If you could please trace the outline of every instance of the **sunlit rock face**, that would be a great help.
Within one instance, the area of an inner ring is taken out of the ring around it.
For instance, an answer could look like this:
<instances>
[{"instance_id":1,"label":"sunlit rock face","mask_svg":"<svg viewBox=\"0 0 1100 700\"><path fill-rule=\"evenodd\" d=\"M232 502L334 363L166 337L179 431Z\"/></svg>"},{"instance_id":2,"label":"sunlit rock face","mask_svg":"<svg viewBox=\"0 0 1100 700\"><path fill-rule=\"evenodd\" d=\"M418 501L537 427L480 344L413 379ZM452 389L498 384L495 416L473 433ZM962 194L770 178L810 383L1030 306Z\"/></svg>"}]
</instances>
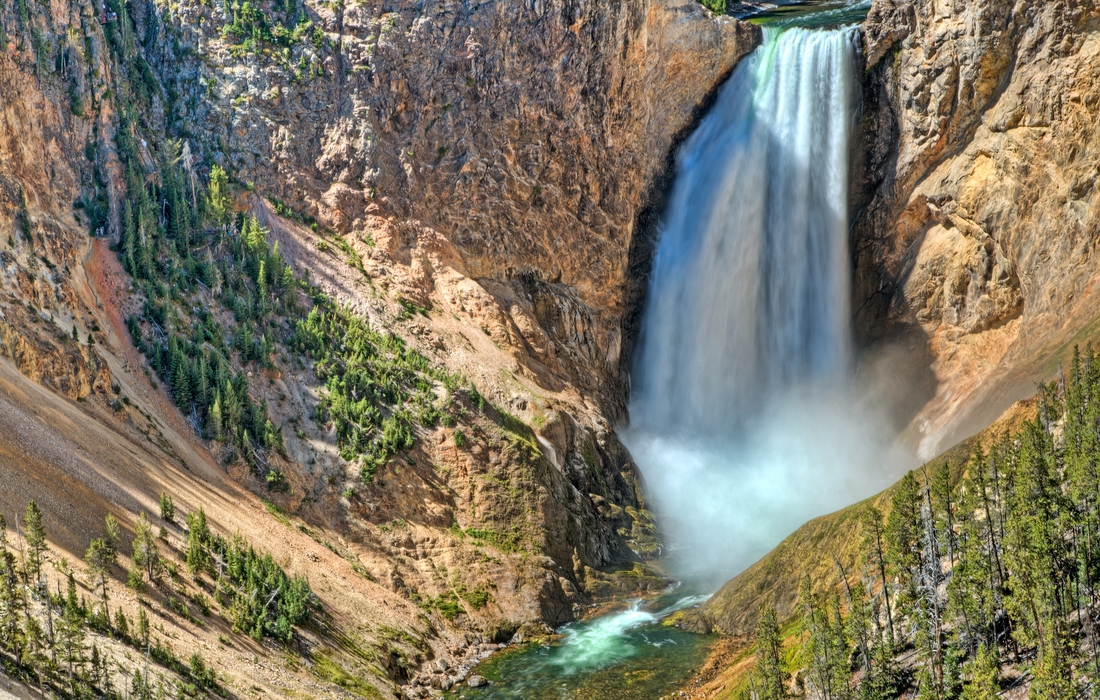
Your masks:
<instances>
[{"instance_id":1,"label":"sunlit rock face","mask_svg":"<svg viewBox=\"0 0 1100 700\"><path fill-rule=\"evenodd\" d=\"M311 9L328 42L310 64L325 77L300 79L276 57L234 60L214 28L222 22L220 6L184 3L165 20L162 35L182 34L198 54L180 53L165 41L157 64L181 95L196 96L193 111L183 99L173 105L191 124L190 133L208 153L224 149L230 168L243 178L342 233L364 232L391 216L398 221L414 220L439 232L453 245L468 277L487 280L516 329L515 343L530 360L532 375L549 374L613 404L623 401L621 359L632 339L641 287L631 268L648 266L648 243L638 236L660 197L672 147L734 66L759 40L759 29L729 17L717 17L693 0L650 0L627 3L549 0L467 3L380 2L369 0L333 10L321 2ZM431 273L415 284L405 280L403 293L415 300L431 293ZM398 245L406 257L418 247L413 235Z\"/></svg>"},{"instance_id":2,"label":"sunlit rock face","mask_svg":"<svg viewBox=\"0 0 1100 700\"><path fill-rule=\"evenodd\" d=\"M935 378L925 384L927 402L914 420L914 439L925 458L987 423L1012 400L1031 394L1034 379L1050 375L1100 311L1093 293L1097 267L1094 258L1100 211L1096 181L1100 158L1100 134L1094 117L1100 94L1100 11L1094 2L902 2L877 0L864 27L867 73L864 92L863 137L853 208L859 215L853 232L856 281L854 296L858 330L864 342L903 338L910 360L899 371L928 366Z\"/></svg>"}]
</instances>

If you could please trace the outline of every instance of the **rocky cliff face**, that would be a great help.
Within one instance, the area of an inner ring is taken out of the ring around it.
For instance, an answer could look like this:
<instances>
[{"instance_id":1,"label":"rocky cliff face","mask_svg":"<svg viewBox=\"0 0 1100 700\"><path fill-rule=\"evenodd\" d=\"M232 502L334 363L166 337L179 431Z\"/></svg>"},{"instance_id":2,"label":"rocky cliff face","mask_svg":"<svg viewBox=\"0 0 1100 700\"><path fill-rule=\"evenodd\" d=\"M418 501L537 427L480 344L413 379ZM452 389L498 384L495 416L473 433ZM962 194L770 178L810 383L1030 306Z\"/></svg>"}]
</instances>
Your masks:
<instances>
[{"instance_id":1,"label":"rocky cliff face","mask_svg":"<svg viewBox=\"0 0 1100 700\"><path fill-rule=\"evenodd\" d=\"M314 589L345 639L324 666L314 653L308 668L330 682L346 671L393 695L396 683L440 684L475 645L565 619L620 584L594 568L654 553L661 546L633 467L611 431L625 397L624 369L641 296L656 212L674 145L736 62L756 44L758 32L729 18L716 18L691 0L659 0L625 5L595 2L293 3L39 3L18 1L0 10L0 346L14 371L0 377L9 425L0 508L10 518L31 497L46 506L56 557L79 560L106 511L116 512L127 528L167 490L189 511L203 504L223 532L238 529L292 572L317 573ZM294 268L377 327L391 329L438 364L468 376L491 402L535 427L525 443L503 429L495 408L473 422L463 450L453 430L440 427L418 436L418 448L362 488L327 426L296 423L314 405L322 383L314 372L287 360L251 384L284 429L287 490L272 492L249 470L227 465L167 398L123 323L145 303L106 245L118 239L128 191L158 180L157 164L182 151L201 182L211 163L222 163L237 181L237 207L257 214ZM199 646L237 681L317 694L315 679L263 665L241 675L235 649L219 645L202 625L179 623L177 642ZM133 130L147 180L125 183L115 144L120 123ZM114 600L133 613L142 602L115 582ZM272 516L239 483L271 500ZM104 241L87 236L92 221L103 223ZM171 530L165 542L178 549L186 533ZM480 590L479 605L454 602ZM327 649L324 634L307 642Z\"/></svg>"},{"instance_id":2,"label":"rocky cliff face","mask_svg":"<svg viewBox=\"0 0 1100 700\"><path fill-rule=\"evenodd\" d=\"M286 52L258 51L241 60L221 33L229 6L182 2L144 29L146 44L157 46L152 62L178 96L164 116L169 130L194 141L198 151L226 161L233 173L342 234L366 234L388 218L414 221L440 234L454 247L466 277L483 281L502 311L525 374L548 389L565 380L615 413L622 404L624 344L630 342L638 288L631 266L646 267L647 214L657 202L672 147L725 76L758 39L759 30L726 17L715 17L692 0L665 0L611 5L593 1L531 0L526 2L360 3L303 7L324 38ZM399 292L419 303L431 303L432 274L398 281ZM415 240L400 244L415 258Z\"/></svg>"},{"instance_id":3,"label":"rocky cliff face","mask_svg":"<svg viewBox=\"0 0 1100 700\"><path fill-rule=\"evenodd\" d=\"M1100 10L1094 2L966 2L877 0L864 27L866 65L861 180L857 189L855 240L857 326L867 341L906 337L914 363L928 363L935 378L930 400L916 418L921 454L926 458L989 422L1014 400L1030 393L1034 379L1050 375L1072 342L1084 341L1097 314L1095 249L1100 202L1097 186L1100 138L1093 116L1100 96Z\"/></svg>"}]
</instances>

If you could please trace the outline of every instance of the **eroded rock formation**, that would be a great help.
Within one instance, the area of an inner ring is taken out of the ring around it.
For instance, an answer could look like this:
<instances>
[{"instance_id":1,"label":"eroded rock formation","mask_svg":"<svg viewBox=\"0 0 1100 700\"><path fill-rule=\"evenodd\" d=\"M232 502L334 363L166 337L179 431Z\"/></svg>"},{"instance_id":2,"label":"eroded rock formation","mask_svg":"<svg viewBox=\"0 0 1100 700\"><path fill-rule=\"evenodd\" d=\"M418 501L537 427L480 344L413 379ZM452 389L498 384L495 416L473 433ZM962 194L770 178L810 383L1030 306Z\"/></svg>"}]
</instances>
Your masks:
<instances>
[{"instance_id":1,"label":"eroded rock formation","mask_svg":"<svg viewBox=\"0 0 1100 700\"><path fill-rule=\"evenodd\" d=\"M927 458L990 421L1012 401L1031 393L1034 380L1047 376L1100 311L1092 292L1097 277L1094 250L1100 216L1100 195L1095 187L1100 160L1100 135L1094 117L1100 95L1099 10L1095 2L948 2L877 0L864 27L866 62L862 191L855 231L857 325L866 341L907 335L936 376L934 395L917 417L921 454Z\"/></svg>"}]
</instances>

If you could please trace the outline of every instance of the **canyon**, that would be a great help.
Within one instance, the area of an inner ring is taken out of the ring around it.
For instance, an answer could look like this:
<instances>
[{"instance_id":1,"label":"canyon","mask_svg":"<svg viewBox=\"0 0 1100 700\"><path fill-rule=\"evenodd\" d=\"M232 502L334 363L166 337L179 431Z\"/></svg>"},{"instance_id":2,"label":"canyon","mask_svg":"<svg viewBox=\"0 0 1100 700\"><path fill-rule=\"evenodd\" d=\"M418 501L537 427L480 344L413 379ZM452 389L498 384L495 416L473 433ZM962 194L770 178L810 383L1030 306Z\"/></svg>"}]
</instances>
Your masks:
<instances>
[{"instance_id":1,"label":"canyon","mask_svg":"<svg viewBox=\"0 0 1100 700\"><path fill-rule=\"evenodd\" d=\"M10 526L30 499L42 506L54 559L78 565L108 511L130 532L167 492L184 512L200 508L226 537L238 532L312 585L325 621L303 629L296 653L167 611L168 590L138 596L115 571L111 599L133 616L146 607L161 626L160 638L181 653L199 648L235 693L424 697L452 684L501 643L544 635L598 603L665 585L649 564L666 545L637 467L614 431L628 424L627 397L660 220L676 172L675 151L701 121L737 64L764 40L759 26L709 12L693 0L466 2L157 3L17 0L0 8L0 374L2 425L0 509ZM1092 336L1100 310L1093 295L1100 145L1093 115L1100 98L1100 9L1091 1L875 0L861 31L861 103L850 177L852 309L859 382L881 393L902 439L927 460L988 425ZM288 487L274 490L178 410L126 326L146 301L119 262L129 191L117 137L130 128L153 183L178 162L203 189L215 164L231 175L234 210L256 216L293 271L340 304L476 387L460 395L466 423L417 428L415 447L363 484L330 425L307 420L326 383L288 354L274 369L250 365L252 398L265 400L287 446L279 465ZM748 635L762 600L782 599L790 615L794 589L769 582L763 596L746 596L740 585L762 585L749 571L706 605L691 625ZM268 31L308 28L286 41L227 30L250 16L266 13ZM186 529L166 523L165 547L184 550Z\"/></svg>"}]
</instances>

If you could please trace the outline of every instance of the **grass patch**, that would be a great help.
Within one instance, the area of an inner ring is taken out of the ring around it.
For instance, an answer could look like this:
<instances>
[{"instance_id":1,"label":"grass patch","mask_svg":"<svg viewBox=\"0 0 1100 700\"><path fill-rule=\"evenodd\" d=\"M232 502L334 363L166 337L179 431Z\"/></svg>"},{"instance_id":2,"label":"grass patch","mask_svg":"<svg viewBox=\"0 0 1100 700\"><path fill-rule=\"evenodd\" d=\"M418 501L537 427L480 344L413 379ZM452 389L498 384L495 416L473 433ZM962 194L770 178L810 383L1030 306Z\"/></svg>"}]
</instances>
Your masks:
<instances>
[{"instance_id":1,"label":"grass patch","mask_svg":"<svg viewBox=\"0 0 1100 700\"><path fill-rule=\"evenodd\" d=\"M318 678L341 687L356 696L373 700L383 700L384 697L377 688L365 682L360 678L347 672L341 665L325 654L316 654L313 659L314 673Z\"/></svg>"},{"instance_id":2,"label":"grass patch","mask_svg":"<svg viewBox=\"0 0 1100 700\"><path fill-rule=\"evenodd\" d=\"M269 513L277 520L284 525L288 527L293 527L289 519L284 513L280 507L271 502L261 498L261 501Z\"/></svg>"}]
</instances>

